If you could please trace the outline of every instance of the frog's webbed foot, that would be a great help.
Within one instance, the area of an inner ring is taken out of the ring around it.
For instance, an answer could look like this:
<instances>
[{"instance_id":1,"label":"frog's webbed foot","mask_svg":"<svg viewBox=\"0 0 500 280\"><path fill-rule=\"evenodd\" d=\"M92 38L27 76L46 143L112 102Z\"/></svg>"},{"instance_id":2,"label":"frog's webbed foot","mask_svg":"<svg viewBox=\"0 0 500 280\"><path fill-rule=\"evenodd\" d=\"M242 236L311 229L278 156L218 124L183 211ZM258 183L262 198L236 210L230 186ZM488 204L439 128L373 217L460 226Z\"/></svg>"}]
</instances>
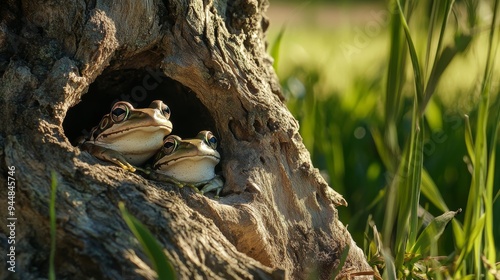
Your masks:
<instances>
[{"instance_id":1,"label":"frog's webbed foot","mask_svg":"<svg viewBox=\"0 0 500 280\"><path fill-rule=\"evenodd\" d=\"M114 150L95 145L88 143L83 143L81 146L82 149L88 152L97 158L106 161L113 163L131 172L135 172L138 168L137 168L130 164L124 156L120 153Z\"/></svg>"},{"instance_id":2,"label":"frog's webbed foot","mask_svg":"<svg viewBox=\"0 0 500 280\"><path fill-rule=\"evenodd\" d=\"M114 157L109 160L110 161L121 167L126 170L131 172L135 172L137 169L137 167L135 167L127 162L128 161L124 161L116 157Z\"/></svg>"},{"instance_id":3,"label":"frog's webbed foot","mask_svg":"<svg viewBox=\"0 0 500 280\"><path fill-rule=\"evenodd\" d=\"M216 197L219 197L219 193L222 191L223 185L222 177L220 175L216 175L213 179L198 184L198 186L202 186L204 187L200 190L201 194L206 194L204 193L210 192L215 190L216 192Z\"/></svg>"}]
</instances>

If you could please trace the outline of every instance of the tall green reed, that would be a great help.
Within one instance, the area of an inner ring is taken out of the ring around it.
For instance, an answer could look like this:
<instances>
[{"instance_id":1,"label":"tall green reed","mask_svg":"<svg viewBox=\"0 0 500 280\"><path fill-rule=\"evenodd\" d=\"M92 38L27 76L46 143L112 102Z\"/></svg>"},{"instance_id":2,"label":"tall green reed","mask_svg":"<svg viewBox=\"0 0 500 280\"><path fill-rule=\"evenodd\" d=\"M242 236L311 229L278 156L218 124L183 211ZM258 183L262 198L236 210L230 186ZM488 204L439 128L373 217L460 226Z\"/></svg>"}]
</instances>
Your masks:
<instances>
[{"instance_id":1,"label":"tall green reed","mask_svg":"<svg viewBox=\"0 0 500 280\"><path fill-rule=\"evenodd\" d=\"M419 214L421 187L425 185L424 195L436 195L428 198L439 208L447 210L436 186L423 167L424 133L425 110L443 74L457 54L463 53L471 43L476 22L472 19L468 30L457 29L453 43L443 47L450 15L454 6L454 1L434 1L431 6L431 16L429 25L425 59L423 67L416 50L408 19L416 6L416 1L403 1L395 0L392 5L396 9L392 12L390 61L397 61L401 64L389 63L387 82L386 101L386 111L386 121L385 146L381 153L398 150L393 143L398 143L397 134L390 131L389 124L394 121L394 115L387 112L393 111L398 112L397 104L387 99L397 99L400 94L400 88L395 87L404 77L404 71L397 71L406 57L403 50L397 49L403 39L406 43L414 82L413 105L410 137L406 141L396 174L388 187L388 192L383 234L385 246L392 244L392 252L395 256L394 265L397 278L416 277L423 273L421 266L416 266L417 262L432 254L432 244L437 241L447 223L459 212L448 212L436 218L421 231L423 223L419 219ZM455 221L454 226L455 238L461 239L467 236L466 240L457 240L459 258L455 265L458 269L450 269L454 276L473 275L477 278L481 277L483 263L480 257L484 246L489 248L483 252L491 265L495 263L495 249L492 226L493 192L494 148L490 152L490 160L488 161L486 137L487 127L489 91L491 87L491 77L493 56L491 51L494 43L497 1L495 1L493 18L490 29L490 42L479 107L478 128L473 149L474 153L469 156L473 159L474 171L464 227ZM478 4L470 0L466 6L470 18L476 18ZM462 261L467 257L473 264L472 268L466 269ZM432 41L437 32L438 42L434 53ZM488 163L490 168L488 185L486 184ZM442 20L439 30L435 30L438 20ZM394 165L387 165L388 170L394 170ZM483 235L487 236L487 243L482 242ZM440 273L434 273L433 277L442 277ZM494 137L491 147L495 147L496 139ZM489 217L488 226L484 225Z\"/></svg>"},{"instance_id":2,"label":"tall green reed","mask_svg":"<svg viewBox=\"0 0 500 280\"><path fill-rule=\"evenodd\" d=\"M493 110L490 111L490 96L492 87L493 63L497 52L498 44L497 24L498 0L495 0L489 33L489 42L487 52L487 59L482 81L475 137L473 138L471 130L466 131L468 144L469 156L472 161L473 170L472 179L465 215L463 229L465 238L459 242L458 251L459 257L456 264L457 270L456 275L462 277L469 275L477 279L485 278L494 280L494 275L485 271L483 276L483 266L495 266L496 258L496 251L493 233L493 215L494 179L496 144L499 123L498 103L496 109L497 114L494 123L490 144L487 140L488 131L488 121Z\"/></svg>"}]
</instances>

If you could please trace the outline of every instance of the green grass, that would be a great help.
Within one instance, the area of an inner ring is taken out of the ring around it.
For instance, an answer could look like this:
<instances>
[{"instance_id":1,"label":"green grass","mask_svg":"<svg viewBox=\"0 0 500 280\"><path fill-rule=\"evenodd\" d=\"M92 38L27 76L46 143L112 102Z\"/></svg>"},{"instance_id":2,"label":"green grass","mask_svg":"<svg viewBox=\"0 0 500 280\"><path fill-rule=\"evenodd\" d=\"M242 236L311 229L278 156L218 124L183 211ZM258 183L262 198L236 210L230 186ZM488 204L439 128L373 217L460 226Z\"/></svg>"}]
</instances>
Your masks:
<instances>
[{"instance_id":1,"label":"green grass","mask_svg":"<svg viewBox=\"0 0 500 280\"><path fill-rule=\"evenodd\" d=\"M386 278L446 279L450 278L491 279L498 278L500 247L500 227L493 222L500 219L499 184L500 169L495 168L500 117L499 81L500 61L496 54L498 45L498 1L391 1L388 5L396 10L386 14L385 21L368 20L365 25L355 27L340 25L330 28L306 24L289 27L274 36L280 44L272 44L272 55L279 58L279 63L274 65L282 84L289 108L299 121L304 142L310 151L315 166L321 169L332 187L347 197L349 208L339 208L340 219L349 225L349 229L358 244L363 244L369 261ZM365 43L359 43L366 26L379 22L379 32L365 33ZM382 14L377 9L373 14Z\"/></svg>"},{"instance_id":2,"label":"green grass","mask_svg":"<svg viewBox=\"0 0 500 280\"><path fill-rule=\"evenodd\" d=\"M57 179L56 174L53 170L51 173L51 192L49 205L50 227L50 238L51 242L50 245L49 268L49 272L48 279L52 280L56 280L55 271L55 264L56 242L56 211L55 209L57 193Z\"/></svg>"},{"instance_id":3,"label":"green grass","mask_svg":"<svg viewBox=\"0 0 500 280\"><path fill-rule=\"evenodd\" d=\"M147 228L138 220L128 212L123 202L119 202L119 206L122 216L129 228L132 232L141 245L144 251L152 263L153 267L157 274L159 280L171 280L176 279L176 275L174 270L168 259L163 251L163 249L159 242L158 242Z\"/></svg>"}]
</instances>

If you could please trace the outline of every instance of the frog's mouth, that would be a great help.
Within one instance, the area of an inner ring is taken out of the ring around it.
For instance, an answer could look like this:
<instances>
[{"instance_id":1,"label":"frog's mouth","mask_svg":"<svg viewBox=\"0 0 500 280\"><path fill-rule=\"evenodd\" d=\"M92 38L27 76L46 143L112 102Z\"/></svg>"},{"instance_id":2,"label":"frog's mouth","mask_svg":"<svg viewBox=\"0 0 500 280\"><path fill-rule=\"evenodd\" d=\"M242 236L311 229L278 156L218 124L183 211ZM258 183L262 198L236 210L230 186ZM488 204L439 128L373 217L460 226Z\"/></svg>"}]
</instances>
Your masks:
<instances>
[{"instance_id":1,"label":"frog's mouth","mask_svg":"<svg viewBox=\"0 0 500 280\"><path fill-rule=\"evenodd\" d=\"M212 165L212 170L220 161L220 156L214 155L201 155L191 156L187 155L187 156L180 157L163 162L154 166L155 170L156 169L164 168L162 169L171 168L176 168L181 165L188 168L190 164L193 165L189 168L195 168L196 165L200 165L204 163Z\"/></svg>"},{"instance_id":2,"label":"frog's mouth","mask_svg":"<svg viewBox=\"0 0 500 280\"><path fill-rule=\"evenodd\" d=\"M159 124L161 125L145 126L147 127L139 126L131 129L134 129L146 131L150 132L160 130L158 129L162 129L166 130L171 131L173 127L172 124Z\"/></svg>"},{"instance_id":3,"label":"frog's mouth","mask_svg":"<svg viewBox=\"0 0 500 280\"><path fill-rule=\"evenodd\" d=\"M172 125L162 124L158 125L140 126L125 128L124 129L115 131L115 132L108 133L103 137L109 137L107 136L121 134L125 135L133 133L144 132L153 133L151 132L156 132L166 134L170 134L164 131L172 132Z\"/></svg>"},{"instance_id":4,"label":"frog's mouth","mask_svg":"<svg viewBox=\"0 0 500 280\"><path fill-rule=\"evenodd\" d=\"M220 161L220 157L219 157L215 155L198 155L196 156L186 156L173 159L167 162L166 165L172 165L181 162L186 161L190 161L197 162L207 160L213 161L218 163Z\"/></svg>"}]
</instances>

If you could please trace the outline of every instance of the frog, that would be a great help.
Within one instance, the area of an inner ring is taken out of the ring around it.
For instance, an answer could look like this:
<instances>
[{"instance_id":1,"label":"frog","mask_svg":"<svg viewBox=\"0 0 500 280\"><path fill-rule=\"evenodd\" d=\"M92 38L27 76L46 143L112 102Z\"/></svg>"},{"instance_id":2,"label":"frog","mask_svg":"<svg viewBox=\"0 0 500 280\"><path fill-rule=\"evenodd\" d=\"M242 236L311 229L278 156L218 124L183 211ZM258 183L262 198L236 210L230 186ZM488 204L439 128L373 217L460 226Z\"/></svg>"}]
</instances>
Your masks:
<instances>
[{"instance_id":1,"label":"frog","mask_svg":"<svg viewBox=\"0 0 500 280\"><path fill-rule=\"evenodd\" d=\"M215 174L215 167L220 161L220 155L217 150L218 140L211 131L204 130L199 132L195 138L189 139L183 139L176 135L170 135L165 138L161 150L156 154L152 168L156 173L153 177L157 180L173 183L179 187L189 186L195 189L198 193L204 194L212 191L216 191L217 198L223 187L222 177Z\"/></svg>"},{"instance_id":2,"label":"frog","mask_svg":"<svg viewBox=\"0 0 500 280\"><path fill-rule=\"evenodd\" d=\"M170 119L171 112L169 107L160 100L155 100L150 103L149 108L134 108L129 102L123 101L119 101L114 104L108 114L104 115L98 125L92 128L89 136L81 142L80 148L88 152L99 159L113 163L129 171L134 172L149 159L152 158L163 145L163 139L172 132L173 125Z\"/></svg>"}]
</instances>

